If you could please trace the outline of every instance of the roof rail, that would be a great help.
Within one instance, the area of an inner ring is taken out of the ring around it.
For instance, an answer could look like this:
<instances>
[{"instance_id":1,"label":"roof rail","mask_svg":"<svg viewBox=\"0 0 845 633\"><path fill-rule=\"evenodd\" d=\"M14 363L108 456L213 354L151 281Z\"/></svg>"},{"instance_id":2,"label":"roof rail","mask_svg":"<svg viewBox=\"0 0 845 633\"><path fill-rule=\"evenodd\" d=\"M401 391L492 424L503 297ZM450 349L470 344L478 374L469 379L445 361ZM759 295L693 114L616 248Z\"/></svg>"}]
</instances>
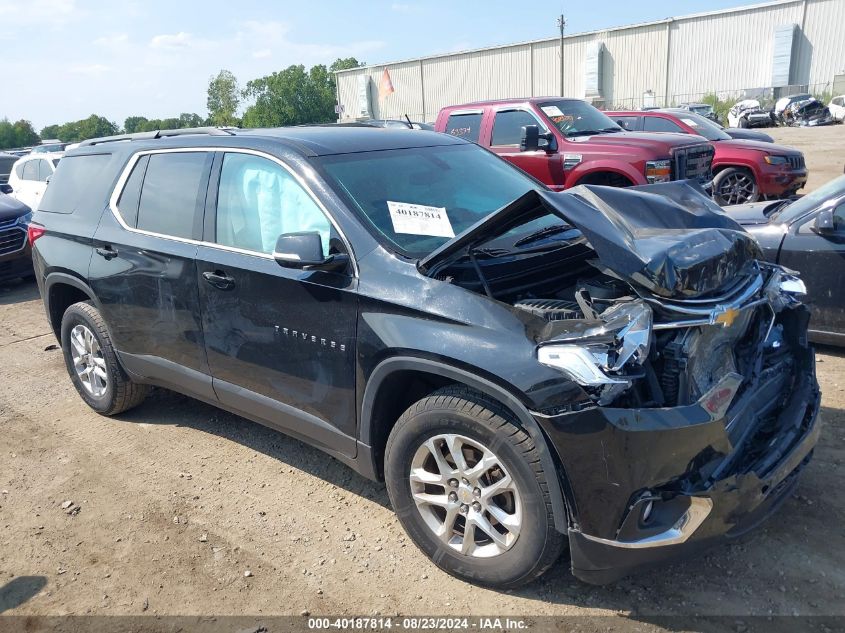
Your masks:
<instances>
[{"instance_id":1,"label":"roof rail","mask_svg":"<svg viewBox=\"0 0 845 633\"><path fill-rule=\"evenodd\" d=\"M189 135L229 136L234 135L233 128L205 127L198 127L194 128L188 128L165 130L158 130L96 138L83 141L79 144L80 147L97 145L103 143L138 140L151 140L161 138Z\"/></svg>"}]
</instances>

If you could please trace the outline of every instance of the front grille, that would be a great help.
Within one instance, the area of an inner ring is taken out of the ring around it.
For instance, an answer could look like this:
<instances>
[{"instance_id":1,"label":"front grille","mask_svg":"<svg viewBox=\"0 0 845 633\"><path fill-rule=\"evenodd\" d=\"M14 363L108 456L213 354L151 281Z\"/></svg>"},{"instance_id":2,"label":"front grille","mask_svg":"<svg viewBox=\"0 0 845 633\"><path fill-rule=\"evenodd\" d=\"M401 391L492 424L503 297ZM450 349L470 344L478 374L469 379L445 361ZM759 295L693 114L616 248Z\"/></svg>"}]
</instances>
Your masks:
<instances>
[{"instance_id":1,"label":"front grille","mask_svg":"<svg viewBox=\"0 0 845 633\"><path fill-rule=\"evenodd\" d=\"M787 156L790 166L794 170L799 170L805 168L805 160L803 154L799 154L797 155L791 155Z\"/></svg>"},{"instance_id":2,"label":"front grille","mask_svg":"<svg viewBox=\"0 0 845 633\"><path fill-rule=\"evenodd\" d=\"M714 149L709 143L695 146L678 148L674 151L673 160L673 180L683 180L690 179L704 182L710 179L712 162L714 154Z\"/></svg>"},{"instance_id":3,"label":"front grille","mask_svg":"<svg viewBox=\"0 0 845 633\"><path fill-rule=\"evenodd\" d=\"M22 249L26 239L26 233L21 227L15 226L9 226L7 222L5 225L0 225L0 255L5 255Z\"/></svg>"}]
</instances>

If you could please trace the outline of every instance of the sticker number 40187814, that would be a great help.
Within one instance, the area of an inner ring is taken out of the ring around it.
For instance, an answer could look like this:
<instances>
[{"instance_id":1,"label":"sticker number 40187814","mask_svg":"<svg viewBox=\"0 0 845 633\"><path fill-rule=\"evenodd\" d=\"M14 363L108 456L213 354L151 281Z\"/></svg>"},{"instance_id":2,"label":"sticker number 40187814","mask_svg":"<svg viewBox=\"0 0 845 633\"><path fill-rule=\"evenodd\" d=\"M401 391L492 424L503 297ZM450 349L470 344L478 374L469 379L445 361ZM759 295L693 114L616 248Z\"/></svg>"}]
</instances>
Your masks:
<instances>
[{"instance_id":1,"label":"sticker number 40187814","mask_svg":"<svg viewBox=\"0 0 845 633\"><path fill-rule=\"evenodd\" d=\"M391 201L387 201L389 211L394 231L398 233L418 235L447 237L451 239L455 235L445 208Z\"/></svg>"}]
</instances>

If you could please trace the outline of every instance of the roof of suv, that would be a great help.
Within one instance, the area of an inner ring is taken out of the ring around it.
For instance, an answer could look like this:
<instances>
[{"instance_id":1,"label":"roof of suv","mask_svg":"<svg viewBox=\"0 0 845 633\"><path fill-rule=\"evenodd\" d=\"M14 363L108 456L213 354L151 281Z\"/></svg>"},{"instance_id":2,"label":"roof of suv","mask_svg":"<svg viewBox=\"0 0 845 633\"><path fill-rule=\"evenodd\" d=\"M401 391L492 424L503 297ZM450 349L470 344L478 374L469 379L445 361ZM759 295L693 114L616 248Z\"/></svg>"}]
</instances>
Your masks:
<instances>
[{"instance_id":1,"label":"roof of suv","mask_svg":"<svg viewBox=\"0 0 845 633\"><path fill-rule=\"evenodd\" d=\"M539 96L537 97L531 97L513 98L490 100L484 100L451 105L447 107L450 109L461 108L469 106L480 106L497 105L515 103L533 103L552 100L559 101L577 101L584 102L584 99L568 97L550 96Z\"/></svg>"},{"instance_id":2,"label":"roof of suv","mask_svg":"<svg viewBox=\"0 0 845 633\"><path fill-rule=\"evenodd\" d=\"M315 156L386 150L463 144L468 142L452 136L428 131L392 128L329 126L308 126L254 129L235 129L200 132L155 138L147 134L132 138L115 136L113 141L106 139L93 139L82 144L83 153L94 153L109 147L112 143L123 151L160 148L242 145L248 139L275 141L306 155Z\"/></svg>"}]
</instances>

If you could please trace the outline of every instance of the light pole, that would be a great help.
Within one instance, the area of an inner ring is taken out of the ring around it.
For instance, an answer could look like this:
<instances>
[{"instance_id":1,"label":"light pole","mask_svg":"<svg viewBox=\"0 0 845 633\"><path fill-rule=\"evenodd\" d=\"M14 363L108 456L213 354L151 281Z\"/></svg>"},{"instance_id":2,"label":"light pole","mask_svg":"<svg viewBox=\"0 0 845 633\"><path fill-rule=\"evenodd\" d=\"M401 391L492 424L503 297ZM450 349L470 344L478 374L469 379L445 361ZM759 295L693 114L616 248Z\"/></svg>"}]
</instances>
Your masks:
<instances>
[{"instance_id":1,"label":"light pole","mask_svg":"<svg viewBox=\"0 0 845 633\"><path fill-rule=\"evenodd\" d=\"M565 74L564 65L564 35L566 23L565 17L562 13L557 21L560 31L560 64L561 62L560 71L560 96L565 96L564 81Z\"/></svg>"}]
</instances>

